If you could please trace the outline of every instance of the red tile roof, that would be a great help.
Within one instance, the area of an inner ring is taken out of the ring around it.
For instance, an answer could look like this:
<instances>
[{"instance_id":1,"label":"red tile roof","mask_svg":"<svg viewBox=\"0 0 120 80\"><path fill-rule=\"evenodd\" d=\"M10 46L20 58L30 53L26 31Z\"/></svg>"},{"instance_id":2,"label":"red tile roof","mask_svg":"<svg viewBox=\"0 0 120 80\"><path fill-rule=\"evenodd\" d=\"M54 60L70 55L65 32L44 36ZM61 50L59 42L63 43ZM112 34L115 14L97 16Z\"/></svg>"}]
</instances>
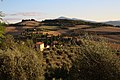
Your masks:
<instances>
[{"instance_id":1,"label":"red tile roof","mask_svg":"<svg viewBox=\"0 0 120 80\"><path fill-rule=\"evenodd\" d=\"M42 42L36 42L36 44L40 44L38 45L45 44Z\"/></svg>"}]
</instances>

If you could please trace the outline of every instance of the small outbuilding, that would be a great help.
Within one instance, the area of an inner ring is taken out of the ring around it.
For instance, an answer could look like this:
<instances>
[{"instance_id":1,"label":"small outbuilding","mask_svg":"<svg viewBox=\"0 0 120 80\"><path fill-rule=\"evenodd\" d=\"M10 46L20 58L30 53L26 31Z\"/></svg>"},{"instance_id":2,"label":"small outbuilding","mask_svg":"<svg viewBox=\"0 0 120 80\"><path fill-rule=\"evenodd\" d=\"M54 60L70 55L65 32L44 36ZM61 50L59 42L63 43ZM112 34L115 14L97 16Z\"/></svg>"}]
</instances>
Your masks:
<instances>
[{"instance_id":1,"label":"small outbuilding","mask_svg":"<svg viewBox=\"0 0 120 80\"><path fill-rule=\"evenodd\" d=\"M42 42L36 42L35 46L37 50L43 51L45 47L44 48L44 43Z\"/></svg>"}]
</instances>

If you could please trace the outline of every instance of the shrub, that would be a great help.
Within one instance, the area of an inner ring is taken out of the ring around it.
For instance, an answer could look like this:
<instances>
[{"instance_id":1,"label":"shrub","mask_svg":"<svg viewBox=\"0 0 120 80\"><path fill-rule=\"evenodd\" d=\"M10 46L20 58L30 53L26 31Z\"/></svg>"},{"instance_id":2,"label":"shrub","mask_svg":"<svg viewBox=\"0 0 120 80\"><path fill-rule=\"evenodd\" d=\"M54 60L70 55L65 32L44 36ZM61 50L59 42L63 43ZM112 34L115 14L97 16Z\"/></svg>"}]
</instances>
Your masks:
<instances>
[{"instance_id":1,"label":"shrub","mask_svg":"<svg viewBox=\"0 0 120 80\"><path fill-rule=\"evenodd\" d=\"M42 63L42 57L39 52L34 51L33 49L26 46L22 44L17 45L20 46L13 49L12 50L8 48L5 50L0 50L0 80L41 80L45 77L43 77L44 72L43 74Z\"/></svg>"},{"instance_id":2,"label":"shrub","mask_svg":"<svg viewBox=\"0 0 120 80\"><path fill-rule=\"evenodd\" d=\"M112 51L111 48L107 47L106 43L104 42L94 42L90 40L84 40L86 39L82 40L82 44L83 43L80 47L81 52L79 53L78 57L74 63L73 64L72 69L71 67L69 78L70 76L70 80L97 80L120 80L120 58L115 54L116 53Z\"/></svg>"}]
</instances>

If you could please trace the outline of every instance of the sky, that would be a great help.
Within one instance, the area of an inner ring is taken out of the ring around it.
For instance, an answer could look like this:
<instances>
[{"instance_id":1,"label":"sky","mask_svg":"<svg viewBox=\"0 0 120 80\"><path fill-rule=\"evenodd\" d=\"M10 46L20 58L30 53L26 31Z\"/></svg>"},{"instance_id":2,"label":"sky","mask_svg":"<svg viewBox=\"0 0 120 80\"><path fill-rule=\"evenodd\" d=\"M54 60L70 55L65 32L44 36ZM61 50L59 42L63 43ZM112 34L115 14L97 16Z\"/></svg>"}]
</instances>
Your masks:
<instances>
[{"instance_id":1,"label":"sky","mask_svg":"<svg viewBox=\"0 0 120 80\"><path fill-rule=\"evenodd\" d=\"M96 21L101 22L99 21L120 20L120 0L2 0L4 1L0 2L0 11L1 11L6 14L5 15L4 19L8 21L9 22L15 22L19 21L23 19L29 19L33 18L37 20L52 19L62 16L68 17L71 18L75 18L87 20Z\"/></svg>"}]
</instances>

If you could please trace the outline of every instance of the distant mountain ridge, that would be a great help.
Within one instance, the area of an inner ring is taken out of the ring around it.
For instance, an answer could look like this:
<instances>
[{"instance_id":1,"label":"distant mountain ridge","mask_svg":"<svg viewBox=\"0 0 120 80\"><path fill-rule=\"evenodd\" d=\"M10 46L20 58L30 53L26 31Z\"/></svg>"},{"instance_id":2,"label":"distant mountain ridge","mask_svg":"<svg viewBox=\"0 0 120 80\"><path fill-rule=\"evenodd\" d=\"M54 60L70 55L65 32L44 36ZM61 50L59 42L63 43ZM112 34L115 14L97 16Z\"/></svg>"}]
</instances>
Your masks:
<instances>
[{"instance_id":1,"label":"distant mountain ridge","mask_svg":"<svg viewBox=\"0 0 120 80\"><path fill-rule=\"evenodd\" d=\"M96 21L85 20L76 18L70 18L62 16L59 17L55 19L61 19L74 20L80 20L89 22L93 22L96 23Z\"/></svg>"},{"instance_id":2,"label":"distant mountain ridge","mask_svg":"<svg viewBox=\"0 0 120 80\"><path fill-rule=\"evenodd\" d=\"M65 16L61 16L55 19L70 19L72 18L63 17Z\"/></svg>"},{"instance_id":3,"label":"distant mountain ridge","mask_svg":"<svg viewBox=\"0 0 120 80\"><path fill-rule=\"evenodd\" d=\"M64 16L53 19L46 19L41 22L43 24L47 26L60 26L65 27L63 26L67 27L65 26L72 27L73 27L77 25L91 25L95 27L96 25L96 27L105 26L112 26L114 25L104 24L106 23L92 21L79 19L73 18L62 17Z\"/></svg>"},{"instance_id":4,"label":"distant mountain ridge","mask_svg":"<svg viewBox=\"0 0 120 80\"><path fill-rule=\"evenodd\" d=\"M32 26L37 25L35 26L41 25L56 26L70 26L81 25L85 25L100 26L120 26L120 21L113 21L103 22L99 22L87 20L74 18L70 18L62 16L57 18L51 19L46 19L42 21L37 21L33 19L29 19L23 20L22 21L15 24L11 24L13 25L17 25L20 26L27 25Z\"/></svg>"},{"instance_id":5,"label":"distant mountain ridge","mask_svg":"<svg viewBox=\"0 0 120 80\"><path fill-rule=\"evenodd\" d=\"M108 24L116 26L120 26L120 20L116 21L110 21L105 22L103 23Z\"/></svg>"},{"instance_id":6,"label":"distant mountain ridge","mask_svg":"<svg viewBox=\"0 0 120 80\"><path fill-rule=\"evenodd\" d=\"M81 19L74 18L70 18L62 16L57 18L58 19L63 19L74 20L79 20Z\"/></svg>"}]
</instances>

